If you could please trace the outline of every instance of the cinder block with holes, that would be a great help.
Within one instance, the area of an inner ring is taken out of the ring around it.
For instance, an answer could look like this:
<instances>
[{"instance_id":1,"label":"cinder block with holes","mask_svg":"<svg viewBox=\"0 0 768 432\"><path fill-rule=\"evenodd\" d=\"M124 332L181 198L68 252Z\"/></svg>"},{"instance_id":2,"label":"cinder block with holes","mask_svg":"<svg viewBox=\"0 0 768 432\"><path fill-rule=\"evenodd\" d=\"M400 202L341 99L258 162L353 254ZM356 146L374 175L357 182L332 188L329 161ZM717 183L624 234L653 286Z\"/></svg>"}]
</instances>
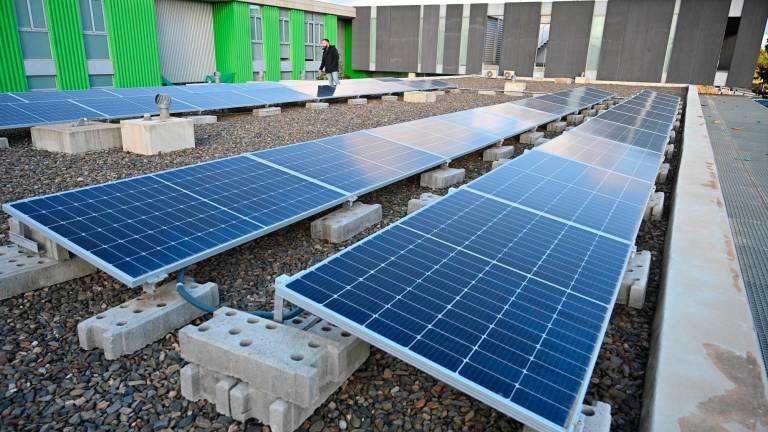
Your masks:
<instances>
[{"instance_id":1,"label":"cinder block with holes","mask_svg":"<svg viewBox=\"0 0 768 432\"><path fill-rule=\"evenodd\" d=\"M311 222L311 237L317 239L323 239L333 243L339 243L349 239L361 232L367 228L380 222L382 218L382 208L380 204L365 204L360 202L356 202L350 207L346 206Z\"/></svg>"},{"instance_id":2,"label":"cinder block with holes","mask_svg":"<svg viewBox=\"0 0 768 432\"><path fill-rule=\"evenodd\" d=\"M385 102L393 102L398 101L398 96L394 95L385 95L381 97L381 100Z\"/></svg>"},{"instance_id":3,"label":"cinder block with holes","mask_svg":"<svg viewBox=\"0 0 768 432\"><path fill-rule=\"evenodd\" d=\"M511 159L506 158L502 158L498 160L492 162L491 169L492 170L493 170L505 164L511 160Z\"/></svg>"},{"instance_id":4,"label":"cinder block with holes","mask_svg":"<svg viewBox=\"0 0 768 432\"><path fill-rule=\"evenodd\" d=\"M519 140L521 144L535 144L537 140L544 137L544 132L530 131L520 135Z\"/></svg>"},{"instance_id":5,"label":"cinder block with holes","mask_svg":"<svg viewBox=\"0 0 768 432\"><path fill-rule=\"evenodd\" d=\"M656 183L661 184L666 183L670 168L670 164L668 163L662 163L660 167L660 169L657 175Z\"/></svg>"},{"instance_id":6,"label":"cinder block with holes","mask_svg":"<svg viewBox=\"0 0 768 432\"><path fill-rule=\"evenodd\" d=\"M670 160L671 160L674 154L675 148L673 144L668 144L665 148L665 159Z\"/></svg>"},{"instance_id":7,"label":"cinder block with holes","mask_svg":"<svg viewBox=\"0 0 768 432\"><path fill-rule=\"evenodd\" d=\"M403 95L403 101L410 103L432 103L436 102L436 94L432 92L418 91L413 91L409 92L405 92Z\"/></svg>"},{"instance_id":8,"label":"cinder block with holes","mask_svg":"<svg viewBox=\"0 0 768 432\"><path fill-rule=\"evenodd\" d=\"M651 255L650 251L637 251L630 259L621 284L617 299L617 303L622 304L627 304L631 307L640 309L643 306L650 272L651 259Z\"/></svg>"},{"instance_id":9,"label":"cinder block with holes","mask_svg":"<svg viewBox=\"0 0 768 432\"><path fill-rule=\"evenodd\" d=\"M571 114L566 117L566 121L568 125L573 126L581 124L584 120L584 116L580 114Z\"/></svg>"},{"instance_id":10,"label":"cinder block with holes","mask_svg":"<svg viewBox=\"0 0 768 432\"><path fill-rule=\"evenodd\" d=\"M182 298L176 290L176 282L171 282L159 287L154 294L144 293L140 296L78 323L78 335L81 347L87 350L98 348L104 349L105 358L110 360L132 353L161 338L170 332L186 324L205 313ZM200 301L210 305L218 305L219 300L218 287L215 283L198 284L188 281L187 288L191 295Z\"/></svg>"},{"instance_id":11,"label":"cinder block with holes","mask_svg":"<svg viewBox=\"0 0 768 432\"><path fill-rule=\"evenodd\" d=\"M310 407L322 397L324 387L329 383L340 383L366 359L369 353L369 345L334 326L326 322L321 322L308 330L304 330L256 317L250 314L225 307L216 311L213 318L198 326L188 326L179 331L179 343L182 357L188 361L220 374L235 378L272 395L277 399L304 407Z\"/></svg>"},{"instance_id":12,"label":"cinder block with holes","mask_svg":"<svg viewBox=\"0 0 768 432\"><path fill-rule=\"evenodd\" d=\"M564 131L567 126L567 123L562 121L554 121L556 122L552 122L548 123L546 129L550 132L560 133Z\"/></svg>"},{"instance_id":13,"label":"cinder block with holes","mask_svg":"<svg viewBox=\"0 0 768 432\"><path fill-rule=\"evenodd\" d=\"M408 205L407 214L410 214L420 209L441 198L441 196L436 194L428 193L422 193L418 199L413 199L409 200Z\"/></svg>"},{"instance_id":14,"label":"cinder block with holes","mask_svg":"<svg viewBox=\"0 0 768 432\"><path fill-rule=\"evenodd\" d=\"M663 192L654 192L651 196L647 204L644 214L643 219L646 221L650 220L655 221L660 221L663 214L663 210L664 202L665 197Z\"/></svg>"},{"instance_id":15,"label":"cinder block with holes","mask_svg":"<svg viewBox=\"0 0 768 432\"><path fill-rule=\"evenodd\" d=\"M443 189L463 181L465 177L465 169L446 167L442 167L421 174L420 179L420 185L423 187L428 187L434 189Z\"/></svg>"},{"instance_id":16,"label":"cinder block with holes","mask_svg":"<svg viewBox=\"0 0 768 432\"><path fill-rule=\"evenodd\" d=\"M265 117L277 115L281 113L281 107L264 107L266 108L253 109L253 114L258 117Z\"/></svg>"},{"instance_id":17,"label":"cinder block with holes","mask_svg":"<svg viewBox=\"0 0 768 432\"><path fill-rule=\"evenodd\" d=\"M367 104L368 100L365 98L352 98L347 100L347 104L352 105L363 105Z\"/></svg>"},{"instance_id":18,"label":"cinder block with holes","mask_svg":"<svg viewBox=\"0 0 768 432\"><path fill-rule=\"evenodd\" d=\"M574 432L610 432L611 428L611 405L599 401L595 401L592 405L582 405L582 409L572 430ZM523 432L539 432L529 426L524 426Z\"/></svg>"},{"instance_id":19,"label":"cinder block with holes","mask_svg":"<svg viewBox=\"0 0 768 432\"><path fill-rule=\"evenodd\" d=\"M503 146L497 145L484 150L483 155L483 161L487 162L491 162L496 161L502 159L510 159L514 156L515 148L513 145Z\"/></svg>"}]
</instances>

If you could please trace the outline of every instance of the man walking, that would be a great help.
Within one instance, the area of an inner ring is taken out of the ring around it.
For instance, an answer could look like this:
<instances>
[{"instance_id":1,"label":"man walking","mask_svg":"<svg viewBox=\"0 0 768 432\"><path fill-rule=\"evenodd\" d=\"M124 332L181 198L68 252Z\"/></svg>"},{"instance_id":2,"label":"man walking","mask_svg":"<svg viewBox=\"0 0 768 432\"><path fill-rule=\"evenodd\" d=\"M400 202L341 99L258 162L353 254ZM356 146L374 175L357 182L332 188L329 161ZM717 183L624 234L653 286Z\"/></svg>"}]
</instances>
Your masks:
<instances>
[{"instance_id":1,"label":"man walking","mask_svg":"<svg viewBox=\"0 0 768 432\"><path fill-rule=\"evenodd\" d=\"M321 43L323 47L323 53L319 71L327 73L330 86L335 87L339 84L339 54L337 49L335 46L331 45L328 39L323 39Z\"/></svg>"}]
</instances>

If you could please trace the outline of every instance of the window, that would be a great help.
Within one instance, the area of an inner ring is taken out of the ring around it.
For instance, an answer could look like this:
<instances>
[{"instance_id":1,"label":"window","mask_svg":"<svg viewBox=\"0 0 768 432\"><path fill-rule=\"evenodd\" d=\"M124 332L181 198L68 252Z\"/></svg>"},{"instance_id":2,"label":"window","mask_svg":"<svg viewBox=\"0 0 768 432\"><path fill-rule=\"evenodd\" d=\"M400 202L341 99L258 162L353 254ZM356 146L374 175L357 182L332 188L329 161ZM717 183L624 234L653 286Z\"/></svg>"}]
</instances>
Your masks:
<instances>
[{"instance_id":1,"label":"window","mask_svg":"<svg viewBox=\"0 0 768 432\"><path fill-rule=\"evenodd\" d=\"M52 58L47 26L43 3L43 0L14 0L19 33L24 59L40 59L51 60Z\"/></svg>"},{"instance_id":2,"label":"window","mask_svg":"<svg viewBox=\"0 0 768 432\"><path fill-rule=\"evenodd\" d=\"M324 36L324 30L323 26L324 16L321 14L305 13L305 61L321 61L322 57L322 47L321 42Z\"/></svg>"},{"instance_id":3,"label":"window","mask_svg":"<svg viewBox=\"0 0 768 432\"><path fill-rule=\"evenodd\" d=\"M253 60L256 61L263 61L263 49L262 26L262 19L260 15L260 6L251 6L251 22L252 38Z\"/></svg>"},{"instance_id":4,"label":"window","mask_svg":"<svg viewBox=\"0 0 768 432\"><path fill-rule=\"evenodd\" d=\"M280 56L281 60L285 61L290 59L290 36L289 32L290 26L289 11L281 8L279 19L280 47Z\"/></svg>"},{"instance_id":5,"label":"window","mask_svg":"<svg viewBox=\"0 0 768 432\"><path fill-rule=\"evenodd\" d=\"M103 5L103 0L79 0L80 6L81 20L84 36L84 40L86 55L87 59L104 59L108 60L110 58Z\"/></svg>"},{"instance_id":6,"label":"window","mask_svg":"<svg viewBox=\"0 0 768 432\"><path fill-rule=\"evenodd\" d=\"M500 61L503 27L503 19L489 16L487 22L483 59L483 64L494 65L499 65Z\"/></svg>"}]
</instances>

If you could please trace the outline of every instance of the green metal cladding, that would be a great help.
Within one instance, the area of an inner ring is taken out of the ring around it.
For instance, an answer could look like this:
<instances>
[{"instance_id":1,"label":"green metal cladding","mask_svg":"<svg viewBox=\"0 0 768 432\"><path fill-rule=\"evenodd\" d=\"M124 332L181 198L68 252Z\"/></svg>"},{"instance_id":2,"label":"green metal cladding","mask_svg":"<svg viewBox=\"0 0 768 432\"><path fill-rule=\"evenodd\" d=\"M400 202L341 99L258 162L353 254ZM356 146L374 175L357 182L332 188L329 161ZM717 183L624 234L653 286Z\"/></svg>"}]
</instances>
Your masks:
<instances>
[{"instance_id":1,"label":"green metal cladding","mask_svg":"<svg viewBox=\"0 0 768 432\"><path fill-rule=\"evenodd\" d=\"M334 45L338 45L338 32L337 15L330 15L326 14L324 17L324 38L329 40L330 44Z\"/></svg>"},{"instance_id":2,"label":"green metal cladding","mask_svg":"<svg viewBox=\"0 0 768 432\"><path fill-rule=\"evenodd\" d=\"M344 74L349 78L364 78L372 76L371 72L363 71L357 71L352 68L352 46L353 42L352 31L352 25L351 21L344 21L344 55L343 66Z\"/></svg>"},{"instance_id":3,"label":"green metal cladding","mask_svg":"<svg viewBox=\"0 0 768 432\"><path fill-rule=\"evenodd\" d=\"M73 90L90 88L80 13L79 0L45 0L45 7L52 53L56 68L57 76L56 82L58 90Z\"/></svg>"},{"instance_id":4,"label":"green metal cladding","mask_svg":"<svg viewBox=\"0 0 768 432\"><path fill-rule=\"evenodd\" d=\"M110 55L114 71L114 87L131 87L158 86L162 85L156 18L156 13L154 0L105 0L104 4L107 26Z\"/></svg>"},{"instance_id":5,"label":"green metal cladding","mask_svg":"<svg viewBox=\"0 0 768 432\"><path fill-rule=\"evenodd\" d=\"M271 81L279 81L281 76L280 55L279 14L279 8L272 6L263 6L261 9L262 22L263 32L262 30L263 40L263 55L265 67L265 79Z\"/></svg>"},{"instance_id":6,"label":"green metal cladding","mask_svg":"<svg viewBox=\"0 0 768 432\"><path fill-rule=\"evenodd\" d=\"M234 74L233 82L243 83L253 79L253 54L250 15L250 7L248 3L234 1L215 3L213 9L214 40L216 55L216 69L223 74L230 73Z\"/></svg>"},{"instance_id":7,"label":"green metal cladding","mask_svg":"<svg viewBox=\"0 0 768 432\"><path fill-rule=\"evenodd\" d=\"M301 78L301 73L305 68L305 61L306 57L305 48L305 14L303 10L291 10L289 22L290 26L289 32L290 40L290 57L292 68L292 79L296 80Z\"/></svg>"},{"instance_id":8,"label":"green metal cladding","mask_svg":"<svg viewBox=\"0 0 768 432\"><path fill-rule=\"evenodd\" d=\"M2 0L0 3L0 92L24 91L28 90L22 50L18 33L17 26L14 3L9 0Z\"/></svg>"}]
</instances>

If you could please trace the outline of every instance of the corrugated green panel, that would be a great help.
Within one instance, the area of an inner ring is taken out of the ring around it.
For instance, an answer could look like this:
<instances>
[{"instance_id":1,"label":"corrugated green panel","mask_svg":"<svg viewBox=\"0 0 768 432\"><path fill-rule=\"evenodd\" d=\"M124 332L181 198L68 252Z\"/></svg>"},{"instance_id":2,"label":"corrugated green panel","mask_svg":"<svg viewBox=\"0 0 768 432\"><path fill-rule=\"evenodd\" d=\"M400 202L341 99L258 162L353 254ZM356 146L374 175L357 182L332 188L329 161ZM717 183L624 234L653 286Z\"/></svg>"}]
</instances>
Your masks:
<instances>
[{"instance_id":1,"label":"corrugated green panel","mask_svg":"<svg viewBox=\"0 0 768 432\"><path fill-rule=\"evenodd\" d=\"M330 44L337 45L338 39L338 29L337 16L333 15L325 14L324 17L324 38L329 40Z\"/></svg>"},{"instance_id":2,"label":"corrugated green panel","mask_svg":"<svg viewBox=\"0 0 768 432\"><path fill-rule=\"evenodd\" d=\"M305 15L303 10L290 10L290 28L289 32L290 40L290 56L292 67L292 79L301 79L301 73L305 68L305 23L304 25Z\"/></svg>"},{"instance_id":3,"label":"corrugated green panel","mask_svg":"<svg viewBox=\"0 0 768 432\"><path fill-rule=\"evenodd\" d=\"M48 26L52 55L56 66L57 76L57 88L61 90L67 90L86 89L90 87L80 14L79 0L45 0L45 9Z\"/></svg>"},{"instance_id":4,"label":"corrugated green panel","mask_svg":"<svg viewBox=\"0 0 768 432\"><path fill-rule=\"evenodd\" d=\"M281 76L280 69L280 50L279 27L279 8L272 6L263 6L261 9L262 22L263 32L262 30L263 40L263 53L265 68L265 79L272 81L279 81Z\"/></svg>"},{"instance_id":5,"label":"corrugated green panel","mask_svg":"<svg viewBox=\"0 0 768 432\"><path fill-rule=\"evenodd\" d=\"M110 52L114 73L114 87L131 87L158 86L162 85L157 30L155 5L154 0L106 0L104 2Z\"/></svg>"},{"instance_id":6,"label":"corrugated green panel","mask_svg":"<svg viewBox=\"0 0 768 432\"><path fill-rule=\"evenodd\" d=\"M16 23L14 3L10 0L0 0L0 92L27 91L28 87L26 79L23 57Z\"/></svg>"},{"instance_id":7,"label":"corrugated green panel","mask_svg":"<svg viewBox=\"0 0 768 432\"><path fill-rule=\"evenodd\" d=\"M352 25L351 21L345 21L344 26L344 59L343 66L344 74L349 78L364 78L372 76L371 72L353 70L352 65L352 45L353 41L352 34Z\"/></svg>"},{"instance_id":8,"label":"corrugated green panel","mask_svg":"<svg viewBox=\"0 0 768 432\"><path fill-rule=\"evenodd\" d=\"M213 8L213 20L217 70L223 74L230 73L234 75L233 82L242 83L253 79L253 58L250 16L250 7L248 3L229 1L230 2L214 3Z\"/></svg>"}]
</instances>

